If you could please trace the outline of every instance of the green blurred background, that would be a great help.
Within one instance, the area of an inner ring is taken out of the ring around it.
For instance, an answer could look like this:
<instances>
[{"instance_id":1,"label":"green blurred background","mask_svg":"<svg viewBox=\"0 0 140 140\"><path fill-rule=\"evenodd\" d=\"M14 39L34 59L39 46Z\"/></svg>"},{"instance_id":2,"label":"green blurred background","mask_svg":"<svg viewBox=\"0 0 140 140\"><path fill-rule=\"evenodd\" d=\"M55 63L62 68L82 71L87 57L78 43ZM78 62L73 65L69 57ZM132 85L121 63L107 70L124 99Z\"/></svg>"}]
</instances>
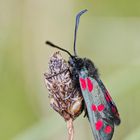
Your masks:
<instances>
[{"instance_id":1,"label":"green blurred background","mask_svg":"<svg viewBox=\"0 0 140 140\"><path fill-rule=\"evenodd\" d=\"M78 53L81 57L86 57L90 58L94 61L100 72L101 78L109 90L118 107L122 120L122 124L116 128L113 140L140 140L140 92L140 20L140 1L136 0L93 0L87 1L75 0L39 0L0 0L0 140L67 140L67 134L66 125L63 119L49 107L48 92L45 87L43 74L47 69L49 57L56 50L45 45L44 41L49 40L73 52L73 36L75 20L75 15L81 10L86 8L88 11L81 19L78 35L77 45ZM75 129L75 140L91 140L93 139L88 121L82 115L74 121ZM68 60L67 54L62 55Z\"/></svg>"}]
</instances>

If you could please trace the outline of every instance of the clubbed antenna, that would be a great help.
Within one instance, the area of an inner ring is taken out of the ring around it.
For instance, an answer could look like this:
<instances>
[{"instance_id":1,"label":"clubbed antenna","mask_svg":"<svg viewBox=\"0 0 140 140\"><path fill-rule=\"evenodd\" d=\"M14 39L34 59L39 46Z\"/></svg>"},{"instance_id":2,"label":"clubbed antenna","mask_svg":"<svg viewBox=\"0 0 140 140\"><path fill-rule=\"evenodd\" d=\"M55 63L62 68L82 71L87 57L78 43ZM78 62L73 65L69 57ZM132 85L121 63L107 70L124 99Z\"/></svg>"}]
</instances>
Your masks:
<instances>
[{"instance_id":1,"label":"clubbed antenna","mask_svg":"<svg viewBox=\"0 0 140 140\"><path fill-rule=\"evenodd\" d=\"M65 52L69 54L70 56L70 57L74 58L73 57L70 52L56 45L49 41L46 41L46 44L51 46L52 47L56 48Z\"/></svg>"},{"instance_id":2,"label":"clubbed antenna","mask_svg":"<svg viewBox=\"0 0 140 140\"><path fill-rule=\"evenodd\" d=\"M76 16L75 28L74 37L74 55L77 56L76 49L76 44L77 32L79 24L80 18L80 16L86 12L87 12L87 9L80 11Z\"/></svg>"}]
</instances>

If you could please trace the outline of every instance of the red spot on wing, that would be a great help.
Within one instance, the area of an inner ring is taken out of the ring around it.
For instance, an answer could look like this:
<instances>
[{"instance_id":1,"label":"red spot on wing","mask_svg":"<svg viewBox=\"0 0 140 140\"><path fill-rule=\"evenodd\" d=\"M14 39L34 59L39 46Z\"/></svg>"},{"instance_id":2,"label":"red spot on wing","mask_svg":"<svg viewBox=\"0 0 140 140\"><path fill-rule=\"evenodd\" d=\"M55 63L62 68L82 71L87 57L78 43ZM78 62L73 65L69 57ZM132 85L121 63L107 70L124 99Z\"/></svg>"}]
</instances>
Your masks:
<instances>
[{"instance_id":1,"label":"red spot on wing","mask_svg":"<svg viewBox=\"0 0 140 140\"><path fill-rule=\"evenodd\" d=\"M102 120L98 120L95 125L96 126L96 130L100 130L102 128L103 124Z\"/></svg>"},{"instance_id":2,"label":"red spot on wing","mask_svg":"<svg viewBox=\"0 0 140 140\"><path fill-rule=\"evenodd\" d=\"M112 132L112 127L108 125L108 126L105 127L104 131L107 135L108 134Z\"/></svg>"},{"instance_id":3,"label":"red spot on wing","mask_svg":"<svg viewBox=\"0 0 140 140\"><path fill-rule=\"evenodd\" d=\"M110 100L106 94L105 97L105 98L107 102L110 102Z\"/></svg>"},{"instance_id":4,"label":"red spot on wing","mask_svg":"<svg viewBox=\"0 0 140 140\"><path fill-rule=\"evenodd\" d=\"M103 111L105 107L103 104L101 104L97 107L98 109L98 111Z\"/></svg>"},{"instance_id":5,"label":"red spot on wing","mask_svg":"<svg viewBox=\"0 0 140 140\"><path fill-rule=\"evenodd\" d=\"M113 105L111 108L113 113L116 113L117 112L115 107Z\"/></svg>"},{"instance_id":6,"label":"red spot on wing","mask_svg":"<svg viewBox=\"0 0 140 140\"><path fill-rule=\"evenodd\" d=\"M91 92L93 90L93 86L92 81L88 78L87 77L87 81L88 91Z\"/></svg>"},{"instance_id":7,"label":"red spot on wing","mask_svg":"<svg viewBox=\"0 0 140 140\"><path fill-rule=\"evenodd\" d=\"M91 107L92 111L96 111L97 109L96 105L94 104L93 103Z\"/></svg>"},{"instance_id":8,"label":"red spot on wing","mask_svg":"<svg viewBox=\"0 0 140 140\"><path fill-rule=\"evenodd\" d=\"M112 101L112 99L108 91L106 89L105 97L107 101L108 102Z\"/></svg>"},{"instance_id":9,"label":"red spot on wing","mask_svg":"<svg viewBox=\"0 0 140 140\"><path fill-rule=\"evenodd\" d=\"M80 79L80 83L83 91L84 90L86 89L86 83L85 79L81 78Z\"/></svg>"},{"instance_id":10,"label":"red spot on wing","mask_svg":"<svg viewBox=\"0 0 140 140\"><path fill-rule=\"evenodd\" d=\"M116 107L114 106L111 107L112 111L117 119L120 120L119 115L119 114Z\"/></svg>"}]
</instances>

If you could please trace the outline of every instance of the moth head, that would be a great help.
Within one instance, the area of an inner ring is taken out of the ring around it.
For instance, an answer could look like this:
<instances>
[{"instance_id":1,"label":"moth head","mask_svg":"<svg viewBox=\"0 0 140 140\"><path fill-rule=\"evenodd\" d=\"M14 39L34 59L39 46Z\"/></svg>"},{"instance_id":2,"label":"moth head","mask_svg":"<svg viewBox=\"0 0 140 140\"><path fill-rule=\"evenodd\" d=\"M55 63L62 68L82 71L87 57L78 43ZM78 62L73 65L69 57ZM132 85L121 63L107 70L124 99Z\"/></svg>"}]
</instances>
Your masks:
<instances>
[{"instance_id":1,"label":"moth head","mask_svg":"<svg viewBox=\"0 0 140 140\"><path fill-rule=\"evenodd\" d=\"M76 56L77 57L70 57L68 62L71 67L75 67L81 69L83 67L84 63L83 59Z\"/></svg>"}]
</instances>

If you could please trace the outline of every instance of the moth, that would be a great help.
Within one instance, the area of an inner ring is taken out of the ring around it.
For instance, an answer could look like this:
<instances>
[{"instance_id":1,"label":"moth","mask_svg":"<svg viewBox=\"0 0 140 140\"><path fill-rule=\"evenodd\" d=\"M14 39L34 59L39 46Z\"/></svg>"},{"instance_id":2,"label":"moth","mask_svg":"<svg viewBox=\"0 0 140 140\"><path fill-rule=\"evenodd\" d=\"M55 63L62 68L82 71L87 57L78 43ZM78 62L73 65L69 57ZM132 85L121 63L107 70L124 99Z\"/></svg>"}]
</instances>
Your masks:
<instances>
[{"instance_id":1,"label":"moth","mask_svg":"<svg viewBox=\"0 0 140 140\"><path fill-rule=\"evenodd\" d=\"M115 125L119 125L121 121L119 115L118 110L115 104L108 91L101 80L99 76L98 71L94 64L90 59L86 58L81 58L77 55L76 50L76 39L78 27L79 26L80 16L86 12L88 11L86 10L82 10L77 14L76 19L74 37L74 55L73 55L68 51L56 45L55 45L49 41L46 42L46 44L63 51L67 53L70 57L68 61L68 63L70 67L71 78L73 85L73 87L79 91L82 95L84 99L84 102L86 115L90 123L90 124L93 134L95 140L111 140L114 132L114 129Z\"/></svg>"}]
</instances>

